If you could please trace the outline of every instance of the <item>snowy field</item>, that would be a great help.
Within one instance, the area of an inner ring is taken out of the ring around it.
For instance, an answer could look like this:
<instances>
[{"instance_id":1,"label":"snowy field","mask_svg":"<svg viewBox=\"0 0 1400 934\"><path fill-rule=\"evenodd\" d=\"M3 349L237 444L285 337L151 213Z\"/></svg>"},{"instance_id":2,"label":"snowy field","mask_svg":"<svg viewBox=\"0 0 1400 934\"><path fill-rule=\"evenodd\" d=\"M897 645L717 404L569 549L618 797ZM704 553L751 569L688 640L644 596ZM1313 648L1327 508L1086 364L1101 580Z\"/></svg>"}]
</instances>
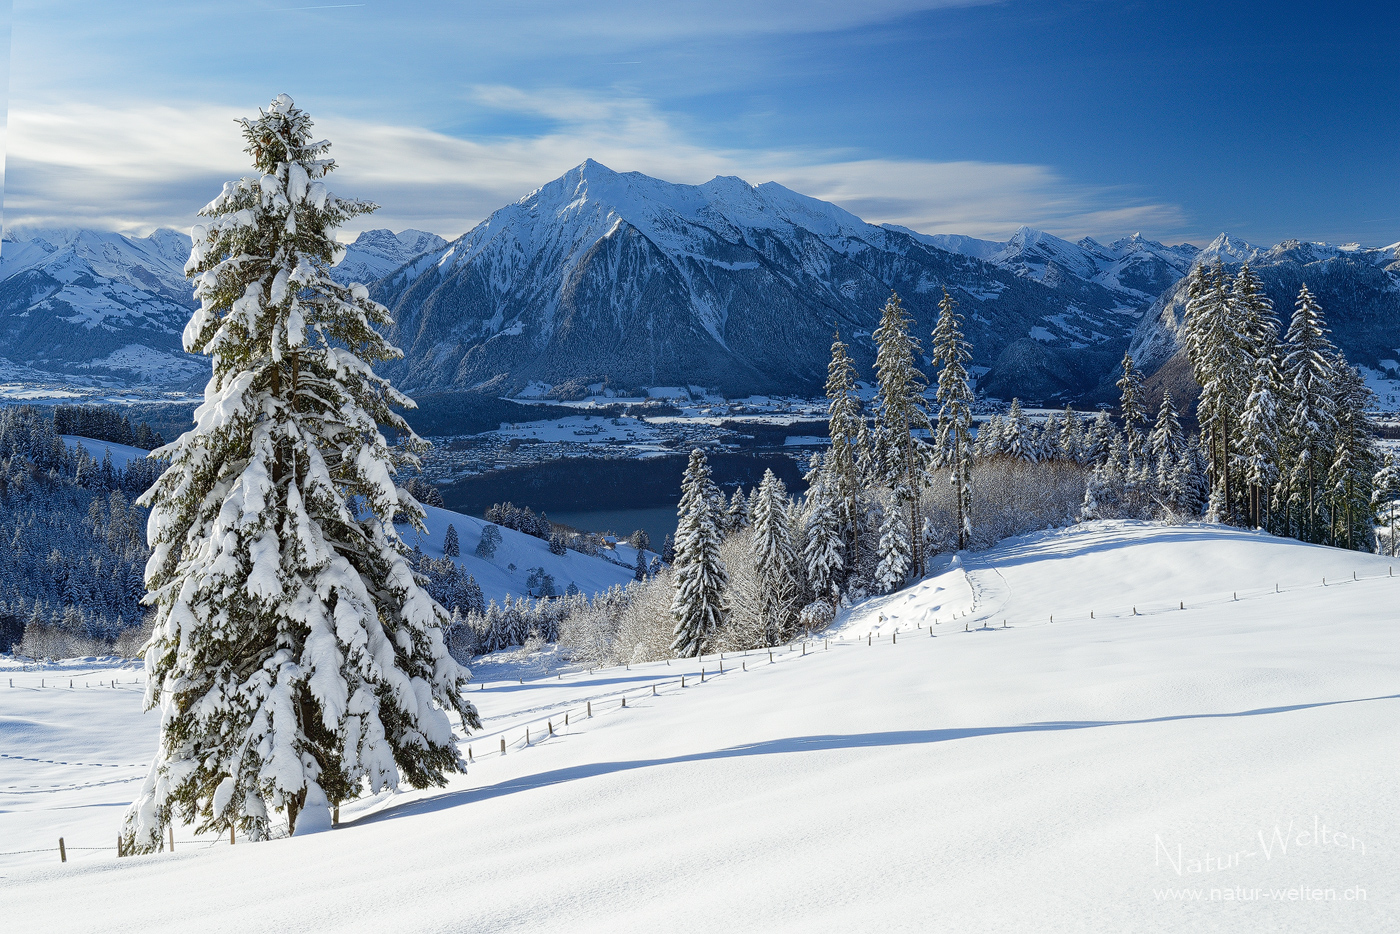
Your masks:
<instances>
[{"instance_id":1,"label":"snowy field","mask_svg":"<svg viewBox=\"0 0 1400 934\"><path fill-rule=\"evenodd\" d=\"M176 852L116 860L112 849L120 815L155 744L155 717L138 713L139 671L108 669L96 661L0 674L0 851L43 850L0 857L6 924L16 930L89 931L1080 931L1379 932L1400 930L1397 757L1400 746L1400 586L1386 559L1210 527L1102 523L1016 538L901 592L846 611L825 639L776 651L695 661L586 672L558 666L553 652L483 659L472 687L487 729L463 742L475 764L446 788L368 799L342 808L342 826L332 833L255 845L178 838ZM106 846L57 859L57 836L72 846Z\"/></svg>"}]
</instances>

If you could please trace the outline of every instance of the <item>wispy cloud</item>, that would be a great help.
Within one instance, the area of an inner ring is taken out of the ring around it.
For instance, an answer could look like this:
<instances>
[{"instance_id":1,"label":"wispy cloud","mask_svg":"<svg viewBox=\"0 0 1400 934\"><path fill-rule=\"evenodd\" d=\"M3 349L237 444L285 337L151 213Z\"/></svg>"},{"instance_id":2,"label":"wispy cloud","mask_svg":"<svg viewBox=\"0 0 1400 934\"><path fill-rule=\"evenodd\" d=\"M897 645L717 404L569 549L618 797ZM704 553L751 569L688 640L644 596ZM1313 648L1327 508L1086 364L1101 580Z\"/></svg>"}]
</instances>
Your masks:
<instances>
[{"instance_id":1,"label":"wispy cloud","mask_svg":"<svg viewBox=\"0 0 1400 934\"><path fill-rule=\"evenodd\" d=\"M1173 204L1135 203L1123 192L1071 184L1044 166L978 162L944 162L866 158L847 152L718 149L698 143L648 101L633 97L607 97L570 91L527 92L507 87L481 87L472 91L479 106L547 121L551 128L536 135L465 139L428 129L316 113L318 132L335 142L336 190L379 202L382 211L367 219L376 226L417 227L453 236L589 157L620 171L636 170L672 181L698 183L717 175L737 175L755 183L773 180L806 194L834 202L870 221L899 223L917 230L1005 238L1022 222L1069 236L1180 228L1183 212ZM198 208L216 194L224 181L249 171L235 119L246 112L210 105L108 107L68 104L11 112L6 222L12 226L91 225L141 233L161 225L187 227Z\"/></svg>"}]
</instances>

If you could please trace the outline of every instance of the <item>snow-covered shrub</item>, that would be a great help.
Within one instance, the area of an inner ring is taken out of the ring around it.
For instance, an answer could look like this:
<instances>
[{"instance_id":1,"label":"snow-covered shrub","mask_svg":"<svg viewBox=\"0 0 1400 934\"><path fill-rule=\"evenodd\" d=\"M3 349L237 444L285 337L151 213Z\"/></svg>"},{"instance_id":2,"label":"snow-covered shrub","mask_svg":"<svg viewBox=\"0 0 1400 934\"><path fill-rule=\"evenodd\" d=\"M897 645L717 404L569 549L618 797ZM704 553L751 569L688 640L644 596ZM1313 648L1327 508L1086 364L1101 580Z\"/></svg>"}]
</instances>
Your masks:
<instances>
[{"instance_id":1,"label":"snow-covered shrub","mask_svg":"<svg viewBox=\"0 0 1400 934\"><path fill-rule=\"evenodd\" d=\"M831 624L835 617L835 609L831 604L824 601L815 601L806 605L800 612L798 622L800 630L808 633L821 631Z\"/></svg>"}]
</instances>

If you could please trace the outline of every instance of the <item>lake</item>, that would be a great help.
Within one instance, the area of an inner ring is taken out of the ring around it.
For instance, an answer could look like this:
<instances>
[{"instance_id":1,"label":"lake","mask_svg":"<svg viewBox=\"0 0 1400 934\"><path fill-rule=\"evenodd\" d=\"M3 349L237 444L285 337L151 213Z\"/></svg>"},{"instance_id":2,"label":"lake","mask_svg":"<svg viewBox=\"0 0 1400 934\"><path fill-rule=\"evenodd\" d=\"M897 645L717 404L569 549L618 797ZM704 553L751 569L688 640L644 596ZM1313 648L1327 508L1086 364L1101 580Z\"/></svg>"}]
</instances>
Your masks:
<instances>
[{"instance_id":1,"label":"lake","mask_svg":"<svg viewBox=\"0 0 1400 934\"><path fill-rule=\"evenodd\" d=\"M683 455L637 459L568 458L468 477L440 488L446 508L481 517L492 504L508 501L548 515L550 519L585 531L614 532L624 536L639 528L646 530L658 552L665 535L675 532L681 478L688 459ZM728 497L740 485L747 491L760 481L765 470L772 469L794 495L805 490L797 462L784 454L770 451L733 452L725 451L709 455L714 480Z\"/></svg>"}]
</instances>

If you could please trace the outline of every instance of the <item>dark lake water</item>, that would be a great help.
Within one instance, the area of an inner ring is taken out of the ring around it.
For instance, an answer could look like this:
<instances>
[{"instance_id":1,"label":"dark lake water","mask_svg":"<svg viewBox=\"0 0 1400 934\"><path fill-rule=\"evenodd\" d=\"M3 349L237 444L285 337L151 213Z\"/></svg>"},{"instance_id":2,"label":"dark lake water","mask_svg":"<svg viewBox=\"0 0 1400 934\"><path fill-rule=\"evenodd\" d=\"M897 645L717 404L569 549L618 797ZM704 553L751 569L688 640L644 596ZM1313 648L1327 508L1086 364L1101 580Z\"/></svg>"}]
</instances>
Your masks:
<instances>
[{"instance_id":1,"label":"dark lake water","mask_svg":"<svg viewBox=\"0 0 1400 934\"><path fill-rule=\"evenodd\" d=\"M639 528L646 530L658 551L665 534L674 532L682 476L689 457L677 455L640 459L571 458L470 477L440 488L447 508L480 517L492 504L508 501L548 514L550 518L586 531L613 531L625 536ZM772 469L793 493L805 490L797 463L789 457L769 451L713 453L709 458L713 477L728 497L738 485L748 489L760 482L765 469Z\"/></svg>"},{"instance_id":2,"label":"dark lake water","mask_svg":"<svg viewBox=\"0 0 1400 934\"><path fill-rule=\"evenodd\" d=\"M603 533L614 533L625 538L638 529L646 531L650 539L652 550L660 552L666 535L674 535L677 525L677 515L674 507L641 507L643 508L582 511L548 511L549 518L555 522L571 526L579 530Z\"/></svg>"}]
</instances>

